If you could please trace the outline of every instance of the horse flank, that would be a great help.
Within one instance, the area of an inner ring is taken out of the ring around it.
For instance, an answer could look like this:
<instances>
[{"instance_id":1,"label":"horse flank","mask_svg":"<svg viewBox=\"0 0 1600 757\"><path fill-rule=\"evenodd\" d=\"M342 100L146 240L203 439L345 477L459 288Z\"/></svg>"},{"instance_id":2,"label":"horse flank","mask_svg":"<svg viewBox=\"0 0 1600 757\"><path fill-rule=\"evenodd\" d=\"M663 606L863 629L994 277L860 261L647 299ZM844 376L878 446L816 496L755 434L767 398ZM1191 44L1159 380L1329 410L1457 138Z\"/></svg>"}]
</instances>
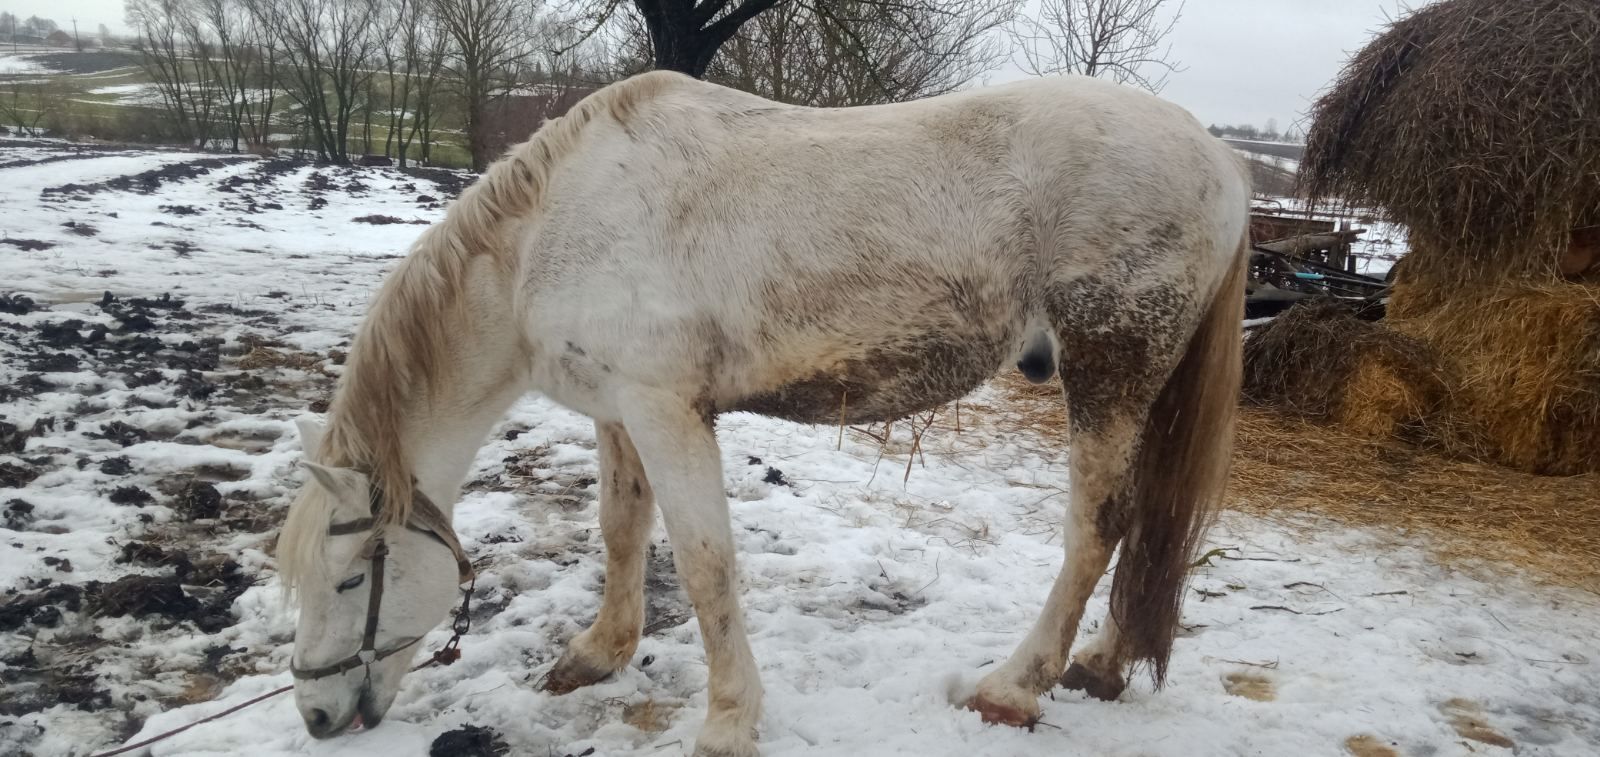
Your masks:
<instances>
[{"instance_id":1,"label":"horse flank","mask_svg":"<svg viewBox=\"0 0 1600 757\"><path fill-rule=\"evenodd\" d=\"M603 114L624 125L640 102L654 95L678 78L671 74L641 75L589 95L560 117L547 121L529 140L511 149L451 204L444 220L426 230L379 290L355 337L328 415L328 426L319 450L306 450L307 458L330 466L360 469L383 494L384 509L378 514L380 525L404 524L410 517L413 498L412 464L403 440L407 404L417 397L426 400L444 378L448 345L455 326L465 319L464 283L476 255L488 256L505 276L512 276L518 265L510 231L541 206L551 168L578 145L585 126ZM291 508L278 541L279 568L290 591L302 578L316 574L333 499L316 487L311 487Z\"/></svg>"}]
</instances>

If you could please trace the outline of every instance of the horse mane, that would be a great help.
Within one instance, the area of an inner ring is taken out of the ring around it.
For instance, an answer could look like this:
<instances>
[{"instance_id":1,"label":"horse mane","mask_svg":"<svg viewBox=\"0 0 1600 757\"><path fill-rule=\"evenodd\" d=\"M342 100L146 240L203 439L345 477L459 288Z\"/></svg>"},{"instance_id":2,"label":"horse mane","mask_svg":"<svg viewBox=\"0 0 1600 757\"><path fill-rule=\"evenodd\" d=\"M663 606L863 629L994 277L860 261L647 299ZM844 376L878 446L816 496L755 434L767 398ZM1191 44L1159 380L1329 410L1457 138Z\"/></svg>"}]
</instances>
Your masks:
<instances>
[{"instance_id":1,"label":"horse mane","mask_svg":"<svg viewBox=\"0 0 1600 757\"><path fill-rule=\"evenodd\" d=\"M625 128L640 104L686 76L653 71L610 85L585 97L562 116L546 121L530 139L510 149L451 204L443 220L426 230L381 287L355 337L329 412L326 432L319 450L305 450L307 457L325 465L358 469L384 494L378 525L404 524L410 517L413 499L412 465L403 439L403 420L413 402L428 401L447 368L450 341L467 315L465 289L468 273L477 256L487 256L508 278L517 270L516 245L509 235L515 223L541 208L551 169L577 145L585 127L604 113ZM290 509L279 538L279 568L288 589L316 571L334 501L317 487L308 487Z\"/></svg>"}]
</instances>

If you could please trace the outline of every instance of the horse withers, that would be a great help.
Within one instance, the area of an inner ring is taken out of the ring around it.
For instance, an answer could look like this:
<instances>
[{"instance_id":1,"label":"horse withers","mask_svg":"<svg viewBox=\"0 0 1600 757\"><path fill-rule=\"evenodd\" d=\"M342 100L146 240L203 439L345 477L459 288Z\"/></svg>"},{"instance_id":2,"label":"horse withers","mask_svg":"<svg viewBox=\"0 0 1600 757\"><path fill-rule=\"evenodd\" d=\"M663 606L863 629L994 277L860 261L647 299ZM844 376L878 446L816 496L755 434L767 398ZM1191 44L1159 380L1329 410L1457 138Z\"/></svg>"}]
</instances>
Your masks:
<instances>
[{"instance_id":1,"label":"horse withers","mask_svg":"<svg viewBox=\"0 0 1600 757\"><path fill-rule=\"evenodd\" d=\"M787 105L661 71L628 79L595 92L491 167L418 242L380 289L355 339L325 427L306 425L303 439L313 476L291 508L280 538L280 570L301 603L294 653L297 679L297 704L314 736L377 723L395 697L417 644L454 604L459 550L427 523L447 523L466 472L488 431L515 399L533 390L595 419L599 450L600 520L608 557L599 614L547 674L545 688L559 694L593 683L628 665L639 642L644 618L643 575L653 502L660 510L704 639L711 691L696 755L753 755L762 690L737 597L736 561L714 422L720 412L746 411L807 423L860 423L895 419L956 400L1012 364L1039 382L1058 371L1071 407L1070 495L1064 564L1034 627L1012 656L985 676L967 705L989 722L1028 725L1039 716L1038 696L1060 683L1115 699L1132 664L1149 663L1159 685L1171 650L1189 561L1225 480L1239 376L1247 184L1237 159L1181 109L1128 88L1083 78L1038 79L893 105L822 110ZM1105 629L1068 665L1068 655L1088 597L1120 544Z\"/></svg>"}]
</instances>

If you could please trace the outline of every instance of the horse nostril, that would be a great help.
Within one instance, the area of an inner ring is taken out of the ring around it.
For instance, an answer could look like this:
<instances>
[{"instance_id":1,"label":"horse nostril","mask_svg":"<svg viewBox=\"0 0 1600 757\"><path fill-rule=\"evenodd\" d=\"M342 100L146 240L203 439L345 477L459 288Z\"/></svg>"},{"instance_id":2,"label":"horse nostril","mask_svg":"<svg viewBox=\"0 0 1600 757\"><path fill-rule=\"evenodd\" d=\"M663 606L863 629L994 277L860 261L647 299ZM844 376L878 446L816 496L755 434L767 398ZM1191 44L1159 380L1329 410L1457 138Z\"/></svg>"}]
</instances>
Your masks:
<instances>
[{"instance_id":1,"label":"horse nostril","mask_svg":"<svg viewBox=\"0 0 1600 757\"><path fill-rule=\"evenodd\" d=\"M329 725L331 720L327 712L321 709L313 709L306 717L308 725L313 729L318 731L325 730Z\"/></svg>"}]
</instances>

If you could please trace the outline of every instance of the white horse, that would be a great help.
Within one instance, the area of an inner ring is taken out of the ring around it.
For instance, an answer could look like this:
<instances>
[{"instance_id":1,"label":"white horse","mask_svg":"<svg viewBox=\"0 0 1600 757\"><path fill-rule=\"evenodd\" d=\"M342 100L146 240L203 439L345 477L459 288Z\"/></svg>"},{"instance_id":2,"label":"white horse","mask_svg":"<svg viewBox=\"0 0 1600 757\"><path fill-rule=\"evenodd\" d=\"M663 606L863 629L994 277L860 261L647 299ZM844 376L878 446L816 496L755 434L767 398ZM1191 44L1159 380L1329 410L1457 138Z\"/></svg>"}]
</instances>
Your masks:
<instances>
[{"instance_id":1,"label":"white horse","mask_svg":"<svg viewBox=\"0 0 1600 757\"><path fill-rule=\"evenodd\" d=\"M719 412L747 411L809 423L872 422L901 417L958 399L1011 363L1039 382L1059 369L1071 407L1070 497L1064 565L1035 626L1011 657L983 678L968 706L991 722L1028 725L1039 716L1038 697L1059 682L1115 699L1130 665L1147 661L1161 683L1195 544L1224 485L1239 376L1247 184L1236 158L1180 108L1126 88L1083 78L1039 79L894 105L839 109L792 107L670 73L648 73L602 89L511 151L458 199L382 286L356 338L325 430L301 428L314 481L292 506L280 538L280 570L301 601L294 655L298 708L315 737L378 722L394 699L420 637L436 626L454 602L458 572L448 518L476 449L513 400L532 390L595 419L600 457L600 520L608 557L603 601L593 625L574 638L546 679L555 694L596 682L629 664L642 633L644 557L656 502L701 628L709 669L709 704L696 755L754 755L762 689L738 602L734 549L714 424ZM1121 543L1106 630L1066 666L1086 600Z\"/></svg>"}]
</instances>

